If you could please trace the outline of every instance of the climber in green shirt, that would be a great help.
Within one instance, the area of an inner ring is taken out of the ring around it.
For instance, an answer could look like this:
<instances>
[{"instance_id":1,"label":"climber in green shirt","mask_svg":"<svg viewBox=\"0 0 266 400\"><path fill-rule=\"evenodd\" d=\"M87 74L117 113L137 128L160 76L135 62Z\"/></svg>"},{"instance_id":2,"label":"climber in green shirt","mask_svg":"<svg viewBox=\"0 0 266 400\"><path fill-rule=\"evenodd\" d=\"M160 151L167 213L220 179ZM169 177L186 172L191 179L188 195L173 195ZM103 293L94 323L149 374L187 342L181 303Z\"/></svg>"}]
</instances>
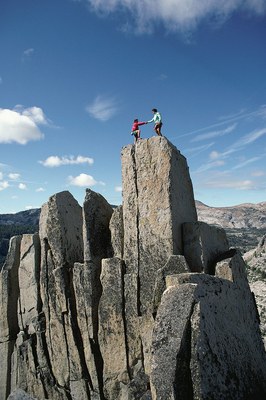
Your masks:
<instances>
[{"instance_id":1,"label":"climber in green shirt","mask_svg":"<svg viewBox=\"0 0 266 400\"><path fill-rule=\"evenodd\" d=\"M162 119L161 115L156 108L153 108L152 111L154 115L152 119L146 122L149 123L154 122L154 130L157 134L158 136L162 136L161 130L162 124Z\"/></svg>"}]
</instances>

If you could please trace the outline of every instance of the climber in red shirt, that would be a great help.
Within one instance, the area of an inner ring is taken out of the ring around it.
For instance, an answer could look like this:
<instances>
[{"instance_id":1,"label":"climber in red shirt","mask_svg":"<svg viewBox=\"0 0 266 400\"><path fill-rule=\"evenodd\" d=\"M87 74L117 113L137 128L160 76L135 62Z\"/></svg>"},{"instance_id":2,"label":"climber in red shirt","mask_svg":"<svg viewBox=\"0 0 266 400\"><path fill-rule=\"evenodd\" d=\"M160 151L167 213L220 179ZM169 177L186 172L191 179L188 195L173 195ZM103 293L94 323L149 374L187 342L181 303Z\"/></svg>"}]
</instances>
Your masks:
<instances>
[{"instance_id":1,"label":"climber in red shirt","mask_svg":"<svg viewBox=\"0 0 266 400\"><path fill-rule=\"evenodd\" d=\"M134 120L131 130L131 135L134 135L135 139L135 144L138 140L142 139L140 137L140 131L139 126L146 124L148 123L146 122L139 122L138 119L134 119Z\"/></svg>"}]
</instances>

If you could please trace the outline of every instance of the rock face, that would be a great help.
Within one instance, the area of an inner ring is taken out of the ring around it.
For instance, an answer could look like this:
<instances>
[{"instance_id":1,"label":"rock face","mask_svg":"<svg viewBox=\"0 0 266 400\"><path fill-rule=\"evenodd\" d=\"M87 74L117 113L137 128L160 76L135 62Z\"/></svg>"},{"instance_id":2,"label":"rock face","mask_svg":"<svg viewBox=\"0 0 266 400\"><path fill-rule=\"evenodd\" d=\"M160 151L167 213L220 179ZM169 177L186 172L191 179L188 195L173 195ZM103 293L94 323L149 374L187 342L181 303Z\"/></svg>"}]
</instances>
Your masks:
<instances>
[{"instance_id":1,"label":"rock face","mask_svg":"<svg viewBox=\"0 0 266 400\"><path fill-rule=\"evenodd\" d=\"M61 400L147 400L198 399L207 400L216 398L229 400L264 398L266 394L266 358L260 331L257 308L246 278L245 264L238 251L230 250L223 230L197 222L193 191L186 160L165 137L156 137L122 148L123 205L114 210L102 196L88 189L82 208L68 191L56 194L42 207L39 234L21 236L12 238L7 259L0 276L0 399L27 398Z\"/></svg>"},{"instance_id":2,"label":"rock face","mask_svg":"<svg viewBox=\"0 0 266 400\"><path fill-rule=\"evenodd\" d=\"M245 272L245 263L238 252L229 261L228 266L232 272L232 281L221 279L205 274L181 274L168 277L166 283L168 288L164 293L158 312L153 333L152 349L154 368L151 375L153 399L175 398L234 399L250 399L263 398L265 392L264 383L265 357L260 335L255 301L249 287ZM257 369L257 374L251 378L249 374L253 369ZM247 349L253 353L246 357Z\"/></svg>"},{"instance_id":3,"label":"rock face","mask_svg":"<svg viewBox=\"0 0 266 400\"><path fill-rule=\"evenodd\" d=\"M145 140L138 144L125 147L122 152L123 209L124 233L124 258L126 265L127 273L134 274L139 277L141 283L138 287L138 300L140 314L145 313L150 304L157 270L163 266L170 255L183 253L182 232L182 222L197 222L197 217L192 186L185 158L164 138L156 140Z\"/></svg>"},{"instance_id":4,"label":"rock face","mask_svg":"<svg viewBox=\"0 0 266 400\"><path fill-rule=\"evenodd\" d=\"M203 222L191 223L187 222L183 224L183 236L184 254L192 272L203 272L213 275L215 274L215 266L220 255L228 251L229 247L225 232L223 229L213 226L211 226Z\"/></svg>"},{"instance_id":5,"label":"rock face","mask_svg":"<svg viewBox=\"0 0 266 400\"><path fill-rule=\"evenodd\" d=\"M245 253L243 257L248 266L248 277L250 284L251 289L254 293L256 300L261 323L261 331L263 336L265 348L266 348L266 235L264 235L256 248L246 253Z\"/></svg>"}]
</instances>

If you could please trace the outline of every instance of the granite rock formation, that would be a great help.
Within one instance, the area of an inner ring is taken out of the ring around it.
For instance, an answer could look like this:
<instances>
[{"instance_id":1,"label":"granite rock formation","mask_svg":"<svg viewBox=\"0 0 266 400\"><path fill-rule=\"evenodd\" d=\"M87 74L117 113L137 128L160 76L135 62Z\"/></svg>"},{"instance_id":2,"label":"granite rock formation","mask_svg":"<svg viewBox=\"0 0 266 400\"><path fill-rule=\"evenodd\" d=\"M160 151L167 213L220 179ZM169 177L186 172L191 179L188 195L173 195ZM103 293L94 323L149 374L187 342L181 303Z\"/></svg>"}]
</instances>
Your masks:
<instances>
[{"instance_id":1,"label":"granite rock formation","mask_svg":"<svg viewBox=\"0 0 266 400\"><path fill-rule=\"evenodd\" d=\"M28 398L62 400L122 400L223 399L230 400L262 398L266 395L266 358L261 335L256 304L247 280L244 261L238 251L229 249L224 230L198 222L192 185L186 160L165 137L156 137L122 148L123 205L114 210L102 196L88 189L82 208L69 192L54 194L42 208L39 234L18 236L11 240L8 256L0 275L0 399Z\"/></svg>"},{"instance_id":2,"label":"granite rock formation","mask_svg":"<svg viewBox=\"0 0 266 400\"><path fill-rule=\"evenodd\" d=\"M248 277L250 284L251 289L255 296L259 314L261 323L260 325L265 347L266 349L266 234L261 239L256 248L244 254L243 258L248 266Z\"/></svg>"}]
</instances>

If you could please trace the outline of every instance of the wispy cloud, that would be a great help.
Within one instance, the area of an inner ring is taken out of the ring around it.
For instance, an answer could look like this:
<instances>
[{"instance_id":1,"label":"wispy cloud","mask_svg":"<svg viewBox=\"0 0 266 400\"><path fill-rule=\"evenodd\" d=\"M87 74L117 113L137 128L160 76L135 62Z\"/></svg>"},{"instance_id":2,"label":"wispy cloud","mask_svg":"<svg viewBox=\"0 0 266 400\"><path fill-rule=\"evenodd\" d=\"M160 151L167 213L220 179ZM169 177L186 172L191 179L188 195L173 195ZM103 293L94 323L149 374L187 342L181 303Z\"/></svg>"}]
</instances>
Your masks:
<instances>
[{"instance_id":1,"label":"wispy cloud","mask_svg":"<svg viewBox=\"0 0 266 400\"><path fill-rule=\"evenodd\" d=\"M236 0L213 1L207 0L163 0L94 0L87 0L91 10L105 14L117 12L130 12L136 29L139 33L146 32L150 32L158 22L162 23L165 27L167 31L179 31L181 32L195 30L202 20L217 21L217 25L221 25L221 23L225 21L236 11L246 11L253 14L261 15L266 12L266 5L264 0L248 0L244 1Z\"/></svg>"},{"instance_id":2,"label":"wispy cloud","mask_svg":"<svg viewBox=\"0 0 266 400\"><path fill-rule=\"evenodd\" d=\"M226 189L246 190L251 190L256 188L256 187L253 181L249 180L213 180L215 181L210 180L210 181L205 182L205 186L213 188Z\"/></svg>"},{"instance_id":3,"label":"wispy cloud","mask_svg":"<svg viewBox=\"0 0 266 400\"><path fill-rule=\"evenodd\" d=\"M40 187L36 189L36 192L43 192L46 190L42 187Z\"/></svg>"},{"instance_id":4,"label":"wispy cloud","mask_svg":"<svg viewBox=\"0 0 266 400\"><path fill-rule=\"evenodd\" d=\"M241 117L244 113L245 115L246 111L245 109L241 109L241 110L235 113L223 116L221 116L217 119L222 120L226 120L226 121L236 118Z\"/></svg>"},{"instance_id":5,"label":"wispy cloud","mask_svg":"<svg viewBox=\"0 0 266 400\"><path fill-rule=\"evenodd\" d=\"M87 157L85 157L80 155L75 158L74 156L65 156L61 157L57 156L49 156L46 160L42 161L39 161L39 163L46 167L51 167L49 168L58 167L64 165L82 164L86 164L92 165L94 162L93 158Z\"/></svg>"},{"instance_id":6,"label":"wispy cloud","mask_svg":"<svg viewBox=\"0 0 266 400\"><path fill-rule=\"evenodd\" d=\"M92 117L101 121L106 121L110 119L117 113L118 109L118 104L116 98L112 97L102 96L98 95L91 104L87 105L86 110L90 115Z\"/></svg>"},{"instance_id":7,"label":"wispy cloud","mask_svg":"<svg viewBox=\"0 0 266 400\"><path fill-rule=\"evenodd\" d=\"M194 135L196 133L207 131L211 129L220 127L226 124L242 120L262 119L266 119L266 105L261 105L259 108L253 111L248 111L244 113L240 112L235 115L228 116L228 120L223 117L223 120L206 126L201 128L196 129L188 132L178 136L181 138L182 137L186 137Z\"/></svg>"},{"instance_id":8,"label":"wispy cloud","mask_svg":"<svg viewBox=\"0 0 266 400\"><path fill-rule=\"evenodd\" d=\"M115 188L115 192L122 192L122 186L116 186Z\"/></svg>"},{"instance_id":9,"label":"wispy cloud","mask_svg":"<svg viewBox=\"0 0 266 400\"><path fill-rule=\"evenodd\" d=\"M235 170L233 169L239 169L244 167L261 159L263 157L255 157L248 159L238 164L231 169Z\"/></svg>"},{"instance_id":10,"label":"wispy cloud","mask_svg":"<svg viewBox=\"0 0 266 400\"><path fill-rule=\"evenodd\" d=\"M244 149L248 145L249 145L257 140L266 134L266 128L262 128L264 129L255 130L248 134L243 136L224 151L222 152L212 151L208 157L214 162L208 162L200 166L195 172L202 172L218 166L217 162L225 160L233 154L239 151ZM262 156L259 157L257 156L244 161L232 168L237 169L254 162L262 158Z\"/></svg>"},{"instance_id":11,"label":"wispy cloud","mask_svg":"<svg viewBox=\"0 0 266 400\"><path fill-rule=\"evenodd\" d=\"M183 150L185 154L190 154L190 158L199 154L204 151L205 151L214 145L214 142L211 142L211 143L204 145L199 146L185 149Z\"/></svg>"},{"instance_id":12,"label":"wispy cloud","mask_svg":"<svg viewBox=\"0 0 266 400\"><path fill-rule=\"evenodd\" d=\"M161 81L167 80L168 76L166 74L162 73L156 78Z\"/></svg>"},{"instance_id":13,"label":"wispy cloud","mask_svg":"<svg viewBox=\"0 0 266 400\"><path fill-rule=\"evenodd\" d=\"M25 49L23 52L24 57L25 56L29 56L34 53L34 49L32 48L27 48L29 49Z\"/></svg>"},{"instance_id":14,"label":"wispy cloud","mask_svg":"<svg viewBox=\"0 0 266 400\"><path fill-rule=\"evenodd\" d=\"M70 185L82 187L89 187L93 186L97 184L97 181L90 175L86 175L88 174L81 173L81 174L75 177L71 176L68 177L68 181Z\"/></svg>"},{"instance_id":15,"label":"wispy cloud","mask_svg":"<svg viewBox=\"0 0 266 400\"><path fill-rule=\"evenodd\" d=\"M266 128L262 128L264 129L259 129L255 130L248 134L244 136L237 141L232 145L232 148L235 149L241 148L250 144L254 142L264 135L266 134Z\"/></svg>"},{"instance_id":16,"label":"wispy cloud","mask_svg":"<svg viewBox=\"0 0 266 400\"><path fill-rule=\"evenodd\" d=\"M35 107L27 108L25 109L21 106L16 106L14 110L8 109L0 109L0 143L10 143L15 142L24 145L31 141L39 140L44 137L43 133L39 129L38 125L43 125L47 123L47 120L41 108Z\"/></svg>"},{"instance_id":17,"label":"wispy cloud","mask_svg":"<svg viewBox=\"0 0 266 400\"><path fill-rule=\"evenodd\" d=\"M198 173L204 172L211 169L223 166L225 165L225 161L221 160L215 160L217 161L212 161L201 165L201 166L193 172Z\"/></svg>"},{"instance_id":18,"label":"wispy cloud","mask_svg":"<svg viewBox=\"0 0 266 400\"><path fill-rule=\"evenodd\" d=\"M266 171L258 170L254 171L251 173L252 176L257 177L261 177L266 175Z\"/></svg>"},{"instance_id":19,"label":"wispy cloud","mask_svg":"<svg viewBox=\"0 0 266 400\"><path fill-rule=\"evenodd\" d=\"M24 50L22 56L22 62L26 62L26 61L31 58L34 53L35 50L31 47L29 48Z\"/></svg>"},{"instance_id":20,"label":"wispy cloud","mask_svg":"<svg viewBox=\"0 0 266 400\"><path fill-rule=\"evenodd\" d=\"M225 128L225 129L213 131L198 135L191 140L191 142L196 142L222 136L226 135L234 131L237 125L237 123L235 123Z\"/></svg>"},{"instance_id":21,"label":"wispy cloud","mask_svg":"<svg viewBox=\"0 0 266 400\"><path fill-rule=\"evenodd\" d=\"M258 116L262 118L262 119L266 119L266 105L262 105L258 111Z\"/></svg>"}]
</instances>

